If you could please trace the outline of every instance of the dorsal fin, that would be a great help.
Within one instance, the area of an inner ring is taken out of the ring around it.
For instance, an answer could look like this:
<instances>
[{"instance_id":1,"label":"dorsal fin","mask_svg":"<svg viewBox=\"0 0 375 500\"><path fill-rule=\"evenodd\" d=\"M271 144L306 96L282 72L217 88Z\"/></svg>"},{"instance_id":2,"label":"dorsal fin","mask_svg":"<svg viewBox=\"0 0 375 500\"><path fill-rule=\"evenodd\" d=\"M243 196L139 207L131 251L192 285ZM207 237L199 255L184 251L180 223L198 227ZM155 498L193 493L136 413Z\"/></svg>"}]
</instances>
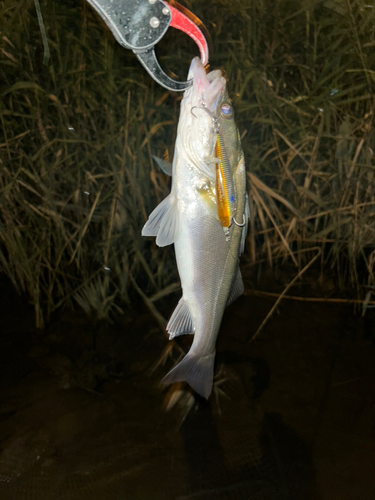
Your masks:
<instances>
[{"instance_id":1,"label":"dorsal fin","mask_svg":"<svg viewBox=\"0 0 375 500\"><path fill-rule=\"evenodd\" d=\"M228 306L233 303L236 299L242 295L244 291L244 286L240 270L238 267L236 279L232 286L231 290L229 294L226 306Z\"/></svg>"},{"instance_id":2,"label":"dorsal fin","mask_svg":"<svg viewBox=\"0 0 375 500\"><path fill-rule=\"evenodd\" d=\"M244 253L245 247L246 238L248 230L248 226L250 217L250 209L249 204L248 195L246 192L245 207L245 211L244 215L245 219L245 224L242 229L240 245L239 250L239 256L240 256Z\"/></svg>"}]
</instances>

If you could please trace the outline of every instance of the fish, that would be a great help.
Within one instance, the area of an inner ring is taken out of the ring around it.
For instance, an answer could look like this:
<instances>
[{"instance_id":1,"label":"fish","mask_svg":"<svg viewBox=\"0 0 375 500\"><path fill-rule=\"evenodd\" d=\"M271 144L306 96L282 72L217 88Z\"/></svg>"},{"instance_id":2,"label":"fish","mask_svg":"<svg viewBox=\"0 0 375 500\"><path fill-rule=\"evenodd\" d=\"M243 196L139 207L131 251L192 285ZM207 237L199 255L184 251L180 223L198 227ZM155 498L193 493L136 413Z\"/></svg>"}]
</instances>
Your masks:
<instances>
[{"instance_id":1,"label":"fish","mask_svg":"<svg viewBox=\"0 0 375 500\"><path fill-rule=\"evenodd\" d=\"M197 56L191 63L188 76L194 83L185 91L182 99L172 166L162 160L157 160L164 172L172 176L171 192L152 212L142 230L142 236L156 236L156 244L162 247L173 243L182 290L182 296L166 327L171 339L183 334L194 334L190 349L183 359L162 379L161 384L168 385L177 382L187 382L196 393L207 399L212 391L217 338L225 308L243 293L244 287L239 266L239 258L244 249L249 216L249 211L246 190L246 170L239 132L235 123L233 106L227 91L227 82L220 69L207 73L200 60Z\"/></svg>"}]
</instances>

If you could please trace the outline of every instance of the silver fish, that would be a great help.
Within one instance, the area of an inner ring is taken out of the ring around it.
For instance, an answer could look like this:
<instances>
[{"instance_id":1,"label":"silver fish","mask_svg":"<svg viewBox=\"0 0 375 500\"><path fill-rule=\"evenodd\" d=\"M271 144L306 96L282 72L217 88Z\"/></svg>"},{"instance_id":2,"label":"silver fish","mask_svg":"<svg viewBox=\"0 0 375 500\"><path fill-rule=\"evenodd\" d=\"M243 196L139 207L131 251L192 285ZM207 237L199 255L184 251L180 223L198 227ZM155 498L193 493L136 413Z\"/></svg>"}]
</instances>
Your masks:
<instances>
[{"instance_id":1,"label":"silver fish","mask_svg":"<svg viewBox=\"0 0 375 500\"><path fill-rule=\"evenodd\" d=\"M156 236L156 242L160 247L174 243L177 263L183 294L167 325L167 330L171 338L183 334L194 334L192 345L185 358L165 376L161 383L165 385L184 380L200 395L208 399L212 390L216 341L225 307L243 293L243 284L239 266L239 256L243 252L249 215L246 191L246 174L243 153L231 103L226 90L226 81L220 70L212 71L208 75L198 57L191 62L188 78L193 78L193 86L186 90L181 105L181 110L172 168L172 186L170 195L152 212L142 231L143 236ZM218 215L224 211L230 216L228 224ZM165 165L161 165L165 172L169 170Z\"/></svg>"}]
</instances>

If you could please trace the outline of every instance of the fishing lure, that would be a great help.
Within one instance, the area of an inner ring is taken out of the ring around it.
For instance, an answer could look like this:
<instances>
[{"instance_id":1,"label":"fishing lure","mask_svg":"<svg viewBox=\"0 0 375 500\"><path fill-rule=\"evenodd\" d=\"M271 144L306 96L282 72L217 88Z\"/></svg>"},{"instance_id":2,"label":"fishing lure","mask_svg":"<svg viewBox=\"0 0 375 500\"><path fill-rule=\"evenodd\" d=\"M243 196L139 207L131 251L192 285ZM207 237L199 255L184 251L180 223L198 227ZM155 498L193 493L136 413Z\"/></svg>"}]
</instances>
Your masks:
<instances>
[{"instance_id":1,"label":"fishing lure","mask_svg":"<svg viewBox=\"0 0 375 500\"><path fill-rule=\"evenodd\" d=\"M218 219L228 237L228 229L233 223L242 228L245 224L245 215L242 223L238 223L234 217L235 207L235 197L233 183L233 178L230 163L228 159L223 138L220 132L220 124L218 120L207 107L204 100L200 106L194 106L191 111L194 116L193 109L197 108L202 109L208 113L212 120L213 127L213 131L215 135L215 147L214 147L216 163L215 189L216 193L216 202ZM222 107L222 112L225 116L232 112L230 105L224 104Z\"/></svg>"},{"instance_id":2,"label":"fishing lure","mask_svg":"<svg viewBox=\"0 0 375 500\"><path fill-rule=\"evenodd\" d=\"M216 164L216 179L215 183L217 208L219 221L222 227L229 228L234 220L234 203L235 199L233 185L233 180L229 161L227 156L223 139L223 138L218 130L216 134L215 155L219 161Z\"/></svg>"}]
</instances>

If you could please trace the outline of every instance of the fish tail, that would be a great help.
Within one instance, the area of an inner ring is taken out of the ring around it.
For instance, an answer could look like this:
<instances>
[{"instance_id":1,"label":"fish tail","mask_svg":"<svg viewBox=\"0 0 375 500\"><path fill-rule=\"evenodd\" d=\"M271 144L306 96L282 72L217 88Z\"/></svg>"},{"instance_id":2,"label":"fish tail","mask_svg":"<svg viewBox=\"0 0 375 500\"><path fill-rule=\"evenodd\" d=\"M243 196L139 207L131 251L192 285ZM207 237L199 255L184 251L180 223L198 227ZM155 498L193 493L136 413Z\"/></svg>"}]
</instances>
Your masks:
<instances>
[{"instance_id":1,"label":"fish tail","mask_svg":"<svg viewBox=\"0 0 375 500\"><path fill-rule=\"evenodd\" d=\"M161 385L168 385L177 382L186 381L191 387L191 388L201 396L207 399L210 395L212 390L214 366L215 352L201 357L188 353L179 364L172 369L161 381Z\"/></svg>"}]
</instances>

